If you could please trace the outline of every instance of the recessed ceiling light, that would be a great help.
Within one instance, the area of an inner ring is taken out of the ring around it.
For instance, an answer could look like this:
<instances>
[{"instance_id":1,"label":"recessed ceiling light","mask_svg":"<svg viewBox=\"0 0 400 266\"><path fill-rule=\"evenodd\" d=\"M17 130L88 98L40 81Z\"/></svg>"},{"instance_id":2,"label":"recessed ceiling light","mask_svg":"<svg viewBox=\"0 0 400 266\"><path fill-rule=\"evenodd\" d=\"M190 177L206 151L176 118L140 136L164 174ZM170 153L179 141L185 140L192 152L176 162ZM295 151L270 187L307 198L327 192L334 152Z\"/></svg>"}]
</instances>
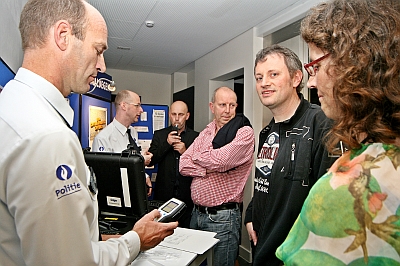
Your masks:
<instances>
[{"instance_id":1,"label":"recessed ceiling light","mask_svg":"<svg viewBox=\"0 0 400 266\"><path fill-rule=\"evenodd\" d=\"M152 28L154 25L154 21L153 21L147 20L149 21L145 21L145 25L149 28Z\"/></svg>"}]
</instances>

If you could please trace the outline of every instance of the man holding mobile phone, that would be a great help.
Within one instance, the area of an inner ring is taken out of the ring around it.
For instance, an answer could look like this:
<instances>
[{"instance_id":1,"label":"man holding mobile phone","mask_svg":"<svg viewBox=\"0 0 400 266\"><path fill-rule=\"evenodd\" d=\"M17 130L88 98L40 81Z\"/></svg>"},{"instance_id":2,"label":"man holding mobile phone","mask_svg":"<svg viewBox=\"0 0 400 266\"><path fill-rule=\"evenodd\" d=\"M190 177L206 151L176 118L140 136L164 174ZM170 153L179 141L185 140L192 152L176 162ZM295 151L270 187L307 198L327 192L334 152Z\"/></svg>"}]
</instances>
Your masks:
<instances>
[{"instance_id":1,"label":"man holding mobile phone","mask_svg":"<svg viewBox=\"0 0 400 266\"><path fill-rule=\"evenodd\" d=\"M154 200L166 201L174 197L186 203L187 207L185 211L179 220L179 226L189 228L193 205L190 188L192 178L180 175L179 170L179 158L193 142L199 133L187 127L186 122L189 118L190 114L186 103L182 101L175 101L170 107L169 115L171 126L155 131L153 137L151 144L148 151L153 154L149 166L158 164L158 169L156 182L154 188Z\"/></svg>"}]
</instances>

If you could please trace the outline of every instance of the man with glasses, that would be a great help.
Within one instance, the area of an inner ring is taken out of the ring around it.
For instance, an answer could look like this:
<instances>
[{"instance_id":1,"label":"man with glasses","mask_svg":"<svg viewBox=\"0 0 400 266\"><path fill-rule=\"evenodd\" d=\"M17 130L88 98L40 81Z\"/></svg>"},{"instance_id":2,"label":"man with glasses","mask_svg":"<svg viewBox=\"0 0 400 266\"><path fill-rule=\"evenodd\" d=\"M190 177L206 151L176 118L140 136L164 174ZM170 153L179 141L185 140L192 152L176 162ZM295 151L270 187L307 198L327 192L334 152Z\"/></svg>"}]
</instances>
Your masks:
<instances>
[{"instance_id":1,"label":"man with glasses","mask_svg":"<svg viewBox=\"0 0 400 266\"><path fill-rule=\"evenodd\" d=\"M97 152L110 152L119 153L128 148L128 145L132 145L135 150L140 153L141 150L138 144L138 134L134 127L131 126L132 123L138 122L140 116L143 111L140 101L139 95L134 92L127 90L122 90L116 95L115 102L116 114L113 121L104 128L94 139L92 145L92 151ZM145 165L149 165L152 155L152 154L148 152L142 154L145 160ZM146 175L146 183L148 187L148 195L151 195L152 189L152 184L148 175Z\"/></svg>"},{"instance_id":2,"label":"man with glasses","mask_svg":"<svg viewBox=\"0 0 400 266\"><path fill-rule=\"evenodd\" d=\"M226 86L216 89L209 105L210 109L214 115L214 118L180 157L179 170L182 175L193 177L191 188L191 196L195 205L192 215L190 226L193 229L216 232L219 240L214 249L214 265L233 266L237 257L241 227L241 205L243 201L243 191L252 168L254 145L254 132L248 119L242 114L236 114L237 97L234 91Z\"/></svg>"},{"instance_id":3,"label":"man with glasses","mask_svg":"<svg viewBox=\"0 0 400 266\"><path fill-rule=\"evenodd\" d=\"M254 71L257 92L262 104L270 109L273 115L271 122L260 132L255 174L254 193L253 198L246 210L245 223L252 244L253 260L253 265L284 265L275 255L276 248L284 241L299 213L311 187L326 171L333 162L334 158L329 157L323 145L323 138L331 123L326 117L319 106L309 103L300 92L303 86L302 65L297 55L289 49L278 45L274 45L263 49L256 55ZM305 65L310 75L314 74L318 69L318 61Z\"/></svg>"}]
</instances>

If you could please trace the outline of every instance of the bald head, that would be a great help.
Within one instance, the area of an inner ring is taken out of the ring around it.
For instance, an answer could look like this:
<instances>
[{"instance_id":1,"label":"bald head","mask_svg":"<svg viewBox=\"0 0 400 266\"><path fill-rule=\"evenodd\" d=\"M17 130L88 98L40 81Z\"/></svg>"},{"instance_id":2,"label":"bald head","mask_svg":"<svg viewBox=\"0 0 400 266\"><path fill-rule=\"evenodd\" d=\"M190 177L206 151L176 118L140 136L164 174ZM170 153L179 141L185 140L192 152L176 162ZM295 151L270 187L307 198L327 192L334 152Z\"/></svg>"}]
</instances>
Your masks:
<instances>
[{"instance_id":1,"label":"bald head","mask_svg":"<svg viewBox=\"0 0 400 266\"><path fill-rule=\"evenodd\" d=\"M215 90L211 101L209 104L210 109L214 115L214 119L216 123L217 129L218 130L224 125L230 121L230 120L236 116L237 98L236 94L230 87L220 87Z\"/></svg>"},{"instance_id":2,"label":"bald head","mask_svg":"<svg viewBox=\"0 0 400 266\"><path fill-rule=\"evenodd\" d=\"M100 30L105 31L106 36L107 34L107 28L106 23L103 17L99 11L91 5L85 1L83 2L86 9L86 15L88 18L88 27L96 27L96 30ZM107 48L107 46L106 46L102 49L106 50Z\"/></svg>"},{"instance_id":3,"label":"bald head","mask_svg":"<svg viewBox=\"0 0 400 266\"><path fill-rule=\"evenodd\" d=\"M115 99L115 105L117 110L122 102L129 102L129 103L133 101L133 100L137 100L140 99L139 95L136 93L132 91L127 90L123 90L118 92Z\"/></svg>"},{"instance_id":4,"label":"bald head","mask_svg":"<svg viewBox=\"0 0 400 266\"><path fill-rule=\"evenodd\" d=\"M188 112L188 108L186 103L182 101L176 101L174 102L173 102L170 108L172 110L180 110L185 112L186 113Z\"/></svg>"},{"instance_id":5,"label":"bald head","mask_svg":"<svg viewBox=\"0 0 400 266\"><path fill-rule=\"evenodd\" d=\"M115 119L128 128L132 123L136 123L139 119L142 112L143 114L143 109L142 109L139 95L134 92L128 90L125 90L118 92L118 93L115 99L116 114Z\"/></svg>"},{"instance_id":6,"label":"bald head","mask_svg":"<svg viewBox=\"0 0 400 266\"><path fill-rule=\"evenodd\" d=\"M179 133L184 130L186 126L186 122L189 118L190 114L188 111L188 107L186 103L182 101L175 101L170 107L170 121L173 126L177 126L179 130L178 131Z\"/></svg>"},{"instance_id":7,"label":"bald head","mask_svg":"<svg viewBox=\"0 0 400 266\"><path fill-rule=\"evenodd\" d=\"M214 103L219 94L229 94L233 97L235 98L235 102L237 101L237 97L235 92L231 89L231 88L223 86L214 90L213 97L212 95L211 102L213 102Z\"/></svg>"}]
</instances>

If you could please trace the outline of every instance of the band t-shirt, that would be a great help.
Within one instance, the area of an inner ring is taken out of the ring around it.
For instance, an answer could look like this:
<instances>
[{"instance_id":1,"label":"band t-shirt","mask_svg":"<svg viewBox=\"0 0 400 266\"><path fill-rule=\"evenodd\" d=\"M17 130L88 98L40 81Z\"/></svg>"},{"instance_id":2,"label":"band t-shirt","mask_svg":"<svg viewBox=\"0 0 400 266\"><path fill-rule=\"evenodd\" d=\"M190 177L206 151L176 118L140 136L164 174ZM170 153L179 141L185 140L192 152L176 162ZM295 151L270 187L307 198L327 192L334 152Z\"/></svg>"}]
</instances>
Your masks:
<instances>
[{"instance_id":1,"label":"band t-shirt","mask_svg":"<svg viewBox=\"0 0 400 266\"><path fill-rule=\"evenodd\" d=\"M256 202L267 202L270 186L271 171L275 161L278 155L279 147L279 134L276 132L279 132L279 124L274 123L271 129L269 134L264 143L257 156L256 163L256 168L254 188L254 194L260 199ZM254 215L253 224L254 228L259 230L259 226L264 223L262 223L262 217L259 215ZM258 209L257 213L262 214L266 213L267 204L260 204L260 206L254 206Z\"/></svg>"}]
</instances>

